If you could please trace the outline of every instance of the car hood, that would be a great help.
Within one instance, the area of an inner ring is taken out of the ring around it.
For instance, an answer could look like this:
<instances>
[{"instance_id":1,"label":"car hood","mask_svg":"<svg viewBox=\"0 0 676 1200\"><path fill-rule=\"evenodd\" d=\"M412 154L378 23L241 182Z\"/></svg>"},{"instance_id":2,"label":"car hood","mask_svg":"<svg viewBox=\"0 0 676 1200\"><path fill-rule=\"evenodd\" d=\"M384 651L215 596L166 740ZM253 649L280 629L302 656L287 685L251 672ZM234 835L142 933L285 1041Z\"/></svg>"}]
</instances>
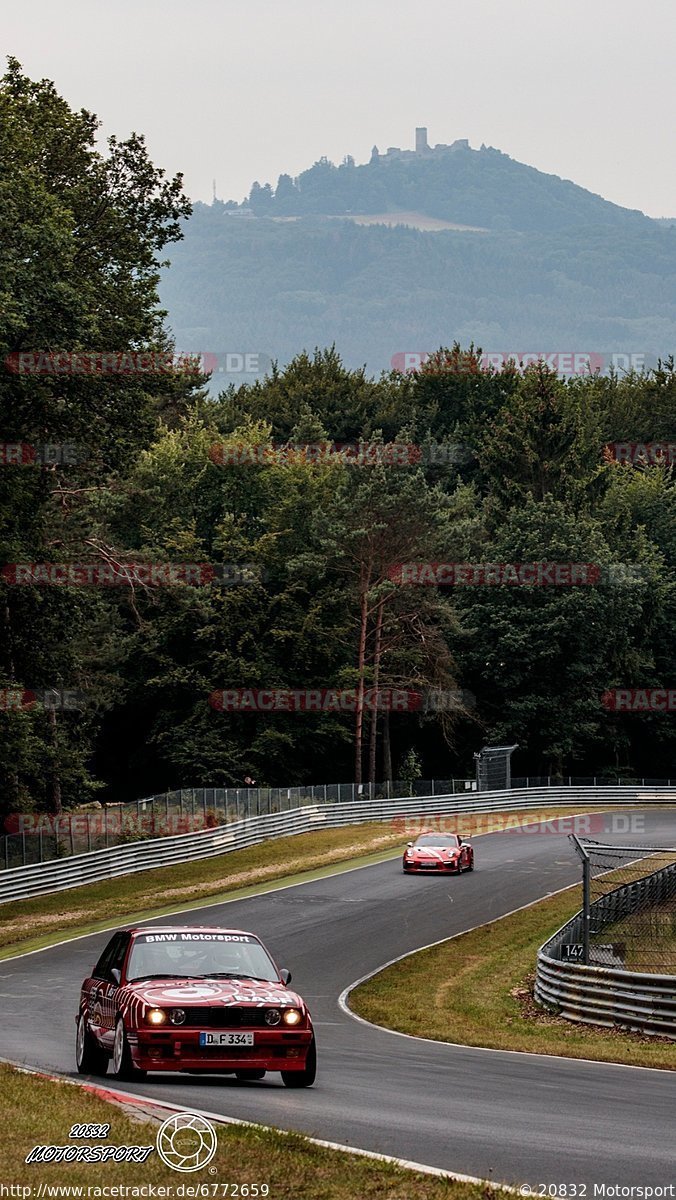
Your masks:
<instances>
[{"instance_id":1,"label":"car hood","mask_svg":"<svg viewBox=\"0 0 676 1200\"><path fill-rule=\"evenodd\" d=\"M413 847L410 852L414 857L423 858L434 858L446 860L460 853L459 848L437 847L425 846L427 847Z\"/></svg>"},{"instance_id":2,"label":"car hood","mask_svg":"<svg viewBox=\"0 0 676 1200\"><path fill-rule=\"evenodd\" d=\"M304 1006L300 996L279 983L241 979L225 980L189 980L178 978L132 983L126 985L134 996L141 999L151 1006L218 1006L251 1005L255 1006L282 1005Z\"/></svg>"}]
</instances>

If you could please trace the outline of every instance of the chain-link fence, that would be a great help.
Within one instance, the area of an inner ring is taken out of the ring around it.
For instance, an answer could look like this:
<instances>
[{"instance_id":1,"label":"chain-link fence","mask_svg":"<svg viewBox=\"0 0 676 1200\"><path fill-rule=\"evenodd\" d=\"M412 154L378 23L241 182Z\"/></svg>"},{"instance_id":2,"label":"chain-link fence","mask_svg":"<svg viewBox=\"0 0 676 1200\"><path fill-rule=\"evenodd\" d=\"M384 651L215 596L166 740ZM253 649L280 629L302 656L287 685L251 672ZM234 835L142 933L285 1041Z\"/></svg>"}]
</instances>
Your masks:
<instances>
[{"instance_id":1,"label":"chain-link fence","mask_svg":"<svg viewBox=\"0 0 676 1200\"><path fill-rule=\"evenodd\" d=\"M583 900L581 942L572 941L561 947L561 957L573 961L643 973L676 974L676 848L602 845L587 839L573 839L583 864Z\"/></svg>"},{"instance_id":2,"label":"chain-link fence","mask_svg":"<svg viewBox=\"0 0 676 1200\"><path fill-rule=\"evenodd\" d=\"M9 832L0 839L0 870L88 852L140 840L194 832L249 818L274 814L309 805L337 803L352 803L356 801L466 793L475 789L475 782L463 779L392 781L375 784L344 783L280 788L247 787L182 789L156 795L126 804L116 804L57 815L45 813L18 813L6 819L5 826Z\"/></svg>"},{"instance_id":3,"label":"chain-link fence","mask_svg":"<svg viewBox=\"0 0 676 1200\"><path fill-rule=\"evenodd\" d=\"M111 804L88 811L83 809L57 815L46 813L17 813L5 819L6 834L0 838L0 870L88 852L135 841L198 831L250 817L279 813L310 804L336 803L422 796L465 794L476 790L476 780L452 778L434 780L388 781L372 784L338 783L279 788L273 787L207 788L182 789L150 796L130 803ZM660 787L676 785L676 780L605 777L528 776L511 779L511 788L633 786Z\"/></svg>"}]
</instances>

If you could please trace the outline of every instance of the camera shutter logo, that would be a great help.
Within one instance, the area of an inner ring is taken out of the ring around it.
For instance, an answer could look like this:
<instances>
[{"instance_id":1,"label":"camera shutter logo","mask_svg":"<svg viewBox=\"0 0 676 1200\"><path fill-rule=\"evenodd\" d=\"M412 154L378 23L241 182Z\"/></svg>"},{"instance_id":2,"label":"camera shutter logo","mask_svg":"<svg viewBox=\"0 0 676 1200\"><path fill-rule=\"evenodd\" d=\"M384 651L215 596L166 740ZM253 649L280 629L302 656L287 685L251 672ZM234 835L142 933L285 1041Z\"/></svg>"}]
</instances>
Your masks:
<instances>
[{"instance_id":1,"label":"camera shutter logo","mask_svg":"<svg viewBox=\"0 0 676 1200\"><path fill-rule=\"evenodd\" d=\"M157 1152L164 1163L172 1169L182 1172L192 1172L206 1167L212 1160L217 1148L217 1135L214 1126L202 1116L187 1112L175 1114L165 1120L158 1131L156 1139Z\"/></svg>"}]
</instances>

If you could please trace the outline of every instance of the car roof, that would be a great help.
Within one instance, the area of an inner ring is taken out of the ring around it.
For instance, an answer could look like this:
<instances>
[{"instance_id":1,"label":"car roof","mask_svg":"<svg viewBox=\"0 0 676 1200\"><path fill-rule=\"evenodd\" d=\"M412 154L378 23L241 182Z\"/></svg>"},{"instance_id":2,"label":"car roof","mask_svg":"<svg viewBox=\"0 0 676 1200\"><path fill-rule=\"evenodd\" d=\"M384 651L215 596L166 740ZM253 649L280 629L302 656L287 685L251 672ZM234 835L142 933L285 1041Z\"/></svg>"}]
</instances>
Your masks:
<instances>
[{"instance_id":1,"label":"car roof","mask_svg":"<svg viewBox=\"0 0 676 1200\"><path fill-rule=\"evenodd\" d=\"M430 830L428 831L421 831L417 836L415 840L418 840L423 837L434 837L438 838L439 842L442 843L450 839L456 838L459 836L456 832L446 831L442 833L438 833L437 831Z\"/></svg>"},{"instance_id":2,"label":"car roof","mask_svg":"<svg viewBox=\"0 0 676 1200\"><path fill-rule=\"evenodd\" d=\"M257 939L257 935L250 931L226 927L198 925L155 925L151 926L141 926L127 927L124 931L130 933L134 936L140 934L176 932L202 932L232 934L244 935Z\"/></svg>"}]
</instances>

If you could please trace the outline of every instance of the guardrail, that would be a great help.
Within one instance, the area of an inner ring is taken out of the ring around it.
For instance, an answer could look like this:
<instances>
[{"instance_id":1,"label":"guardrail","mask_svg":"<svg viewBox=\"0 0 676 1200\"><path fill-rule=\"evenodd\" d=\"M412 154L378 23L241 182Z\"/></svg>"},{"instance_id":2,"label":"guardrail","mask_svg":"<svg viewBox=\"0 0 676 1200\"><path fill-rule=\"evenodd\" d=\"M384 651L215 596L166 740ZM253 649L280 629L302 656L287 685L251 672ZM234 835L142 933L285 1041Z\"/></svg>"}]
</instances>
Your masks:
<instances>
[{"instance_id":1,"label":"guardrail","mask_svg":"<svg viewBox=\"0 0 676 1200\"><path fill-rule=\"evenodd\" d=\"M86 853L144 838L149 839L194 832L253 817L288 811L310 804L353 803L364 800L446 796L452 794L466 795L477 791L476 780L461 778L436 780L392 781L359 784L345 783L282 787L186 788L154 795L130 802L110 804L92 811L77 810L60 814L42 813L16 813L5 819L6 834L0 837L0 870ZM579 777L526 776L511 779L511 789L602 787L676 787L676 780Z\"/></svg>"},{"instance_id":2,"label":"guardrail","mask_svg":"<svg viewBox=\"0 0 676 1200\"><path fill-rule=\"evenodd\" d=\"M584 942L584 917L581 911L557 931L538 951L535 986L535 999L570 1020L608 1027L619 1025L644 1032L676 1038L676 976L632 971L621 968L571 962L562 960L562 946ZM598 934L606 927L672 892L676 868L674 863L615 889L590 905L590 921L593 933ZM595 948L590 944L590 956Z\"/></svg>"},{"instance_id":3,"label":"guardrail","mask_svg":"<svg viewBox=\"0 0 676 1200\"><path fill-rule=\"evenodd\" d=\"M250 818L288 811L310 804L344 803L385 798L462 794L476 790L476 781L467 779L453 778L444 780L392 781L359 784L346 783L283 787L185 788L150 796L129 802L111 804L88 811L83 810L59 813L16 813L5 819L6 834L0 838L0 870L98 850L144 838L148 839L188 833Z\"/></svg>"},{"instance_id":4,"label":"guardrail","mask_svg":"<svg viewBox=\"0 0 676 1200\"><path fill-rule=\"evenodd\" d=\"M192 833L137 842L52 861L0 871L0 903L68 889L154 868L212 857L248 847L269 839L309 832L319 829L402 818L402 843L406 838L404 823L406 818L489 813L499 811L517 811L538 806L573 808L595 804L641 804L676 803L676 788L644 788L635 787L514 789L490 793L472 793L471 797L439 796L369 800L321 805L308 805L286 812L247 819Z\"/></svg>"}]
</instances>

